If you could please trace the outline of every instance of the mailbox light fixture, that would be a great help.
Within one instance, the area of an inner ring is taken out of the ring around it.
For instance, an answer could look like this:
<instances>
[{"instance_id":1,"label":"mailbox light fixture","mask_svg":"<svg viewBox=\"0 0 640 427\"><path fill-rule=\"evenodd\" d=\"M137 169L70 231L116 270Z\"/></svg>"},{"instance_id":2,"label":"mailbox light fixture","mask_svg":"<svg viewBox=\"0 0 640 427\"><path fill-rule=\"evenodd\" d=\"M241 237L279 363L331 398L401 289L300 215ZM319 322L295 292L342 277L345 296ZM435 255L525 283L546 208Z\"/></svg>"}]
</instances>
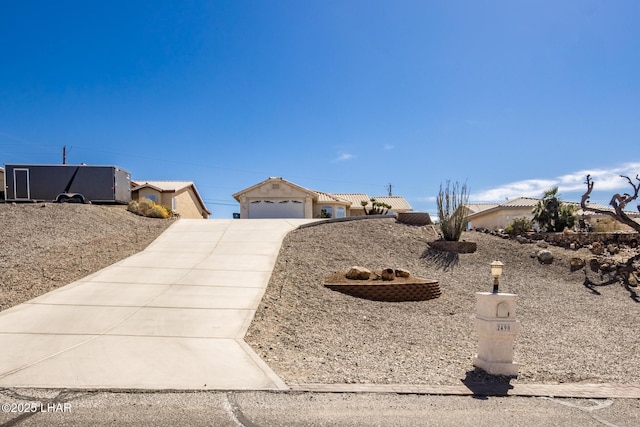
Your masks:
<instances>
[{"instance_id":1,"label":"mailbox light fixture","mask_svg":"<svg viewBox=\"0 0 640 427\"><path fill-rule=\"evenodd\" d=\"M490 264L491 268L491 273L493 277L494 281L493 286L493 293L498 293L499 279L500 275L501 277L503 267L503 263L499 261L494 261Z\"/></svg>"}]
</instances>

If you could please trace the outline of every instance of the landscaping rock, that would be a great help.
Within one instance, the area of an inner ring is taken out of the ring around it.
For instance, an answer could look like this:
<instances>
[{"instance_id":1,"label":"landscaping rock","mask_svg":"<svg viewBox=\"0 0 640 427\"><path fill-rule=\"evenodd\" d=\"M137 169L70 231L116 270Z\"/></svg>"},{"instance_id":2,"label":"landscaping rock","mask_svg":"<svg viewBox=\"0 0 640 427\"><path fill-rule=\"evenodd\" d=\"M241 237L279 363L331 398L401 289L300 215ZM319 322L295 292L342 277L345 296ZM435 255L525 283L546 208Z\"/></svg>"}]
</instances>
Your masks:
<instances>
[{"instance_id":1,"label":"landscaping rock","mask_svg":"<svg viewBox=\"0 0 640 427\"><path fill-rule=\"evenodd\" d=\"M585 267L586 263L582 258L575 257L570 260L571 271L576 271L581 269Z\"/></svg>"},{"instance_id":2,"label":"landscaping rock","mask_svg":"<svg viewBox=\"0 0 640 427\"><path fill-rule=\"evenodd\" d=\"M604 249L603 245L599 242L593 242L590 246L589 248L591 252L592 253L596 255L601 255L604 253Z\"/></svg>"},{"instance_id":3,"label":"landscaping rock","mask_svg":"<svg viewBox=\"0 0 640 427\"><path fill-rule=\"evenodd\" d=\"M409 271L404 269L399 268L395 270L395 273L396 277L404 277L402 278L410 277L410 275L411 275Z\"/></svg>"},{"instance_id":4,"label":"landscaping rock","mask_svg":"<svg viewBox=\"0 0 640 427\"><path fill-rule=\"evenodd\" d=\"M395 279L395 273L394 269L390 268L387 268L382 270L381 275L382 280L389 281L391 281Z\"/></svg>"},{"instance_id":5,"label":"landscaping rock","mask_svg":"<svg viewBox=\"0 0 640 427\"><path fill-rule=\"evenodd\" d=\"M352 266L346 274L346 279L357 280L369 280L371 276L372 272L368 269L363 267L357 266Z\"/></svg>"},{"instance_id":6,"label":"landscaping rock","mask_svg":"<svg viewBox=\"0 0 640 427\"><path fill-rule=\"evenodd\" d=\"M543 240L536 242L536 245L541 248L547 248L549 246L547 242Z\"/></svg>"},{"instance_id":7,"label":"landscaping rock","mask_svg":"<svg viewBox=\"0 0 640 427\"><path fill-rule=\"evenodd\" d=\"M615 261L609 259L601 261L599 267L600 271L605 272L611 272L616 270L616 266Z\"/></svg>"},{"instance_id":8,"label":"landscaping rock","mask_svg":"<svg viewBox=\"0 0 640 427\"><path fill-rule=\"evenodd\" d=\"M538 259L538 261L544 264L552 264L554 257L550 250L545 249L541 249L543 250L538 251L536 255Z\"/></svg>"},{"instance_id":9,"label":"landscaping rock","mask_svg":"<svg viewBox=\"0 0 640 427\"><path fill-rule=\"evenodd\" d=\"M613 244L609 244L608 246L607 244L607 251L611 254L618 254L620 251L619 247L617 245Z\"/></svg>"}]
</instances>

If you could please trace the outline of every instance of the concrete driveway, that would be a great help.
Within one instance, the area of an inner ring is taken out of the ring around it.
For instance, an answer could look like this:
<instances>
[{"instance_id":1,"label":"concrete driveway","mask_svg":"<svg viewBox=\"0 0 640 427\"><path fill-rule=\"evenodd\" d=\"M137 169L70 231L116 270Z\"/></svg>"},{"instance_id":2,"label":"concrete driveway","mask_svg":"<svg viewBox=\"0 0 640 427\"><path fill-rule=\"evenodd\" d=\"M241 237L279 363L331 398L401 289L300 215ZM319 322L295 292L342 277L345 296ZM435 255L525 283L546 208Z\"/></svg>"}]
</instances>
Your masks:
<instances>
[{"instance_id":1,"label":"concrete driveway","mask_svg":"<svg viewBox=\"0 0 640 427\"><path fill-rule=\"evenodd\" d=\"M183 220L175 223L144 251L73 283L30 301L0 313L0 387L146 389L280 390L288 388L251 349L243 339L268 283L283 237L295 227L314 220L275 219L271 220Z\"/></svg>"}]
</instances>

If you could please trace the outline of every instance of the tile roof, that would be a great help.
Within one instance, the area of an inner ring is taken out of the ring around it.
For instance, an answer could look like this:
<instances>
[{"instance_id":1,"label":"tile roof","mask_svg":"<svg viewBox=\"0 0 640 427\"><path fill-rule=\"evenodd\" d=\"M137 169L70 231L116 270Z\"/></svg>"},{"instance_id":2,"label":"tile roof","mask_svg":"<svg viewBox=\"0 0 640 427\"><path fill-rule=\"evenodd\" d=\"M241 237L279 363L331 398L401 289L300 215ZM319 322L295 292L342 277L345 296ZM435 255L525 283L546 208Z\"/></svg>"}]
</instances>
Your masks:
<instances>
[{"instance_id":1,"label":"tile roof","mask_svg":"<svg viewBox=\"0 0 640 427\"><path fill-rule=\"evenodd\" d=\"M411 206L403 197L395 196L374 196L376 201L385 203L391 206L391 210L414 210Z\"/></svg>"},{"instance_id":2,"label":"tile roof","mask_svg":"<svg viewBox=\"0 0 640 427\"><path fill-rule=\"evenodd\" d=\"M533 209L541 199L526 197L521 197L504 202L501 204L467 204L465 205L471 212L469 216L472 217L483 212L497 210L501 208L529 208ZM561 201L565 204L575 205L576 209L576 213L579 215L594 215L598 213L590 211L583 211L580 206L580 202ZM589 203L589 206L601 210L613 212L613 207L595 203ZM640 213L629 211L625 211L626 215L635 217L640 216Z\"/></svg>"},{"instance_id":3,"label":"tile roof","mask_svg":"<svg viewBox=\"0 0 640 427\"><path fill-rule=\"evenodd\" d=\"M581 208L580 203L574 202L565 202L570 203L575 205L577 209L577 215L597 215L597 213L592 211L584 210ZM587 203L588 206L597 209L612 212L615 210L610 206L600 204L596 203ZM632 217L636 217L640 216L640 212L630 211L624 211L626 215Z\"/></svg>"},{"instance_id":4,"label":"tile roof","mask_svg":"<svg viewBox=\"0 0 640 427\"><path fill-rule=\"evenodd\" d=\"M495 203L467 203L469 204L465 204L465 205L470 212L471 214L480 212L497 207L499 205Z\"/></svg>"},{"instance_id":5,"label":"tile roof","mask_svg":"<svg viewBox=\"0 0 640 427\"><path fill-rule=\"evenodd\" d=\"M536 206L540 199L533 198L527 197L518 197L518 198L507 201L499 205L505 207L532 207Z\"/></svg>"},{"instance_id":6,"label":"tile roof","mask_svg":"<svg viewBox=\"0 0 640 427\"><path fill-rule=\"evenodd\" d=\"M352 207L361 207L361 201L369 201L370 197L364 193L333 193L333 195L341 199L351 202Z\"/></svg>"},{"instance_id":7,"label":"tile roof","mask_svg":"<svg viewBox=\"0 0 640 427\"><path fill-rule=\"evenodd\" d=\"M195 184L191 181L146 181L136 180L134 190L144 187L148 186L153 187L161 191L177 191Z\"/></svg>"},{"instance_id":8,"label":"tile roof","mask_svg":"<svg viewBox=\"0 0 640 427\"><path fill-rule=\"evenodd\" d=\"M281 177L270 177L260 182L242 190L232 195L237 201L240 201L240 198L243 193L246 193L263 185L270 182L276 184L281 182L286 184L301 191L309 194L315 200L318 196L318 192L309 189L301 186L285 179Z\"/></svg>"},{"instance_id":9,"label":"tile roof","mask_svg":"<svg viewBox=\"0 0 640 427\"><path fill-rule=\"evenodd\" d=\"M249 191L270 181L281 181L307 192L319 203L340 203L352 208L362 208L361 201L367 201L369 205L371 197L365 193L329 193L310 189L300 186L280 177L271 177L246 189L236 193L232 196L238 201L241 194ZM403 197L397 196L376 196L375 199L388 204L392 206L391 210L414 210Z\"/></svg>"},{"instance_id":10,"label":"tile roof","mask_svg":"<svg viewBox=\"0 0 640 427\"><path fill-rule=\"evenodd\" d=\"M313 190L318 196L318 202L320 203L335 202L342 203L348 205L350 205L351 201L343 199L331 194L315 190Z\"/></svg>"}]
</instances>

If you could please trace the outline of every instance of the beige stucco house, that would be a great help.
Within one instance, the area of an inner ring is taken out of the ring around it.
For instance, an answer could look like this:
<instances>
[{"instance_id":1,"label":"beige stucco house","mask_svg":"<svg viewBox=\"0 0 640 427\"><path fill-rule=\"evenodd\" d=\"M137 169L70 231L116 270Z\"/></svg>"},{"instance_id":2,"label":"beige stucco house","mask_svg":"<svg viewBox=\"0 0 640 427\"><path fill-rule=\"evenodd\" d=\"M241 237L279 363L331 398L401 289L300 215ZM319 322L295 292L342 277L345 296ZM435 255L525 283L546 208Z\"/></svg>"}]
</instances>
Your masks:
<instances>
[{"instance_id":1,"label":"beige stucco house","mask_svg":"<svg viewBox=\"0 0 640 427\"><path fill-rule=\"evenodd\" d=\"M469 213L467 218L468 224L468 228L483 228L491 230L498 229L503 229L515 219L525 217L529 219L533 218L532 211L540 199L524 197L520 197L501 204L464 204Z\"/></svg>"},{"instance_id":2,"label":"beige stucco house","mask_svg":"<svg viewBox=\"0 0 640 427\"><path fill-rule=\"evenodd\" d=\"M468 213L468 228L483 228L491 230L503 229L515 219L524 217L533 220L533 210L540 200L536 198L520 197L501 204L465 204L464 206ZM605 215L582 210L579 203L566 201L562 203L575 205L576 215L579 219L586 219L592 223L606 217ZM591 206L598 209L612 211L612 207L592 203ZM624 211L627 215L635 220L640 220L640 214L633 212Z\"/></svg>"},{"instance_id":3,"label":"beige stucco house","mask_svg":"<svg viewBox=\"0 0 640 427\"><path fill-rule=\"evenodd\" d=\"M334 194L308 189L279 177L271 177L236 193L232 196L240 203L240 218L246 219L259 218L318 218L322 217L341 218L351 216L364 215L364 209L360 202L364 200L370 201L371 197L364 193L342 194ZM411 207L403 197L374 197L378 200L392 205L390 211L398 213L412 211Z\"/></svg>"},{"instance_id":4,"label":"beige stucco house","mask_svg":"<svg viewBox=\"0 0 640 427\"><path fill-rule=\"evenodd\" d=\"M182 218L201 219L207 219L211 213L206 207L193 182L189 181L136 181L132 183L132 200L138 200L142 198L147 198L157 203L170 208Z\"/></svg>"}]
</instances>

